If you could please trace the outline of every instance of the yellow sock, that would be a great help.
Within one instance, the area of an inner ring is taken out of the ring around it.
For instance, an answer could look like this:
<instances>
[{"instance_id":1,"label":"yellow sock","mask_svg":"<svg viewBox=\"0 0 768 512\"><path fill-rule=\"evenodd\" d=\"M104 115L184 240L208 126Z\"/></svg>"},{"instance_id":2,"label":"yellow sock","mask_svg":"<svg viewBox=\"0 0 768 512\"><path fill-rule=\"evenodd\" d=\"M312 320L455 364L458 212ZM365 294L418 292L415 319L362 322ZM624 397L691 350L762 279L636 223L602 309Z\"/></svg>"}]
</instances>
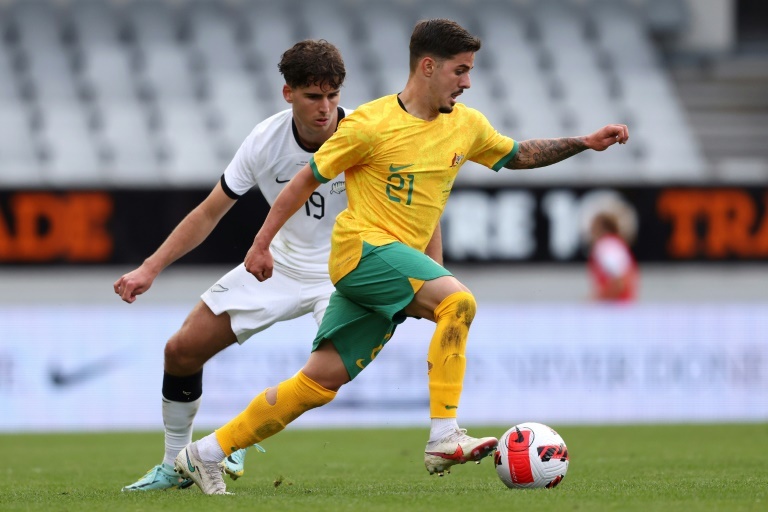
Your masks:
<instances>
[{"instance_id":1,"label":"yellow sock","mask_svg":"<svg viewBox=\"0 0 768 512\"><path fill-rule=\"evenodd\" d=\"M277 397L274 405L270 405L266 398L266 390L253 399L246 409L228 423L216 431L216 437L221 447L227 456L239 449L248 447L280 432L288 424L308 410L327 404L335 398L336 392L326 389L299 371L297 374L277 386Z\"/></svg>"},{"instance_id":2,"label":"yellow sock","mask_svg":"<svg viewBox=\"0 0 768 512\"><path fill-rule=\"evenodd\" d=\"M465 351L469 329L476 312L476 303L472 294L463 291L454 293L445 298L435 310L436 328L429 346L428 355L429 388L430 394L430 418L455 418L463 386L463 382L466 366Z\"/></svg>"}]
</instances>

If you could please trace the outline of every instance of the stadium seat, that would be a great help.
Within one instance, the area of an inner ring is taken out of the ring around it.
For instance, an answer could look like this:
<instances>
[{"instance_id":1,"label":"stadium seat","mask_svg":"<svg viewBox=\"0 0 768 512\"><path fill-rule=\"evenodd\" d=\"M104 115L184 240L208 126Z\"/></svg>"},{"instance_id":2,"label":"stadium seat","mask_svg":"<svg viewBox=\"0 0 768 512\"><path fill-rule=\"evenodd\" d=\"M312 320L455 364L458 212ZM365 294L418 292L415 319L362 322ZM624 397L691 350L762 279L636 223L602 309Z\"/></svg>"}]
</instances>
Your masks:
<instances>
[{"instance_id":1,"label":"stadium seat","mask_svg":"<svg viewBox=\"0 0 768 512\"><path fill-rule=\"evenodd\" d=\"M84 48L79 77L88 87L92 88L95 97L104 102L135 100L137 93L137 89L135 75L131 72L128 54L116 44L94 47L88 46Z\"/></svg>"},{"instance_id":2,"label":"stadium seat","mask_svg":"<svg viewBox=\"0 0 768 512\"><path fill-rule=\"evenodd\" d=\"M215 76L223 72L229 73L244 72L243 55L236 38L235 22L232 17L236 15L222 3L206 1L191 2L188 19L192 51L195 58L201 59L201 63L207 73Z\"/></svg>"},{"instance_id":3,"label":"stadium seat","mask_svg":"<svg viewBox=\"0 0 768 512\"><path fill-rule=\"evenodd\" d=\"M38 186L42 180L41 169L37 159L35 145L30 127L31 121L31 115L26 106L16 101L14 102L0 101L0 153L0 187L11 187Z\"/></svg>"},{"instance_id":4,"label":"stadium seat","mask_svg":"<svg viewBox=\"0 0 768 512\"><path fill-rule=\"evenodd\" d=\"M45 105L42 125L41 136L50 152L44 164L45 180L46 185L57 187L102 185L105 181L102 168L99 164L92 136L84 110L77 103L50 103Z\"/></svg>"},{"instance_id":5,"label":"stadium seat","mask_svg":"<svg viewBox=\"0 0 768 512\"><path fill-rule=\"evenodd\" d=\"M161 186L168 184L159 173L155 145L148 127L147 113L137 100L115 101L101 103L101 128L95 135L96 142L106 173L105 181L114 186L123 187L138 187Z\"/></svg>"},{"instance_id":6,"label":"stadium seat","mask_svg":"<svg viewBox=\"0 0 768 512\"><path fill-rule=\"evenodd\" d=\"M207 110L207 115L216 116L220 119L220 131L232 154L258 122L275 112L264 108L257 96L257 81L250 75L239 72L228 73L222 72L217 75L217 80L213 81L208 99ZM288 108L288 104L284 103L284 108Z\"/></svg>"},{"instance_id":7,"label":"stadium seat","mask_svg":"<svg viewBox=\"0 0 768 512\"><path fill-rule=\"evenodd\" d=\"M119 20L113 8L114 3L101 0L80 0L72 3L66 21L68 28L72 30L79 47L83 49L93 49L107 45L116 45L119 41Z\"/></svg>"},{"instance_id":8,"label":"stadium seat","mask_svg":"<svg viewBox=\"0 0 768 512\"><path fill-rule=\"evenodd\" d=\"M196 105L178 101L163 103L160 107L162 121L157 136L167 153L160 163L161 171L170 184L182 186L191 185L213 186L224 168L219 160L216 144L222 142L208 132L200 109Z\"/></svg>"},{"instance_id":9,"label":"stadium seat","mask_svg":"<svg viewBox=\"0 0 768 512\"><path fill-rule=\"evenodd\" d=\"M17 77L5 52L0 52L0 102L15 102L20 100L20 85Z\"/></svg>"},{"instance_id":10,"label":"stadium seat","mask_svg":"<svg viewBox=\"0 0 768 512\"><path fill-rule=\"evenodd\" d=\"M0 105L6 139L0 142L0 174L6 183L33 186L172 186L211 185L255 123L287 107L281 92L284 81L276 69L282 53L301 38L324 38L339 46L348 69L340 104L351 108L382 95L400 92L408 77L408 39L415 21L428 17L453 17L484 40L471 74L472 87L460 100L482 111L498 130L518 139L565 136L592 130L607 122L628 122L633 143L595 158L585 153L542 172L509 173L517 183L546 183L580 179L587 183L615 180L617 175L650 182L703 179L705 167L702 151L661 62L653 37L673 34L689 21L683 0L538 0L534 1L396 0L335 0L301 3L268 1L176 0L14 0L0 3ZM500 183L493 172L460 174L459 183ZM659 137L659 125L675 136Z\"/></svg>"}]
</instances>

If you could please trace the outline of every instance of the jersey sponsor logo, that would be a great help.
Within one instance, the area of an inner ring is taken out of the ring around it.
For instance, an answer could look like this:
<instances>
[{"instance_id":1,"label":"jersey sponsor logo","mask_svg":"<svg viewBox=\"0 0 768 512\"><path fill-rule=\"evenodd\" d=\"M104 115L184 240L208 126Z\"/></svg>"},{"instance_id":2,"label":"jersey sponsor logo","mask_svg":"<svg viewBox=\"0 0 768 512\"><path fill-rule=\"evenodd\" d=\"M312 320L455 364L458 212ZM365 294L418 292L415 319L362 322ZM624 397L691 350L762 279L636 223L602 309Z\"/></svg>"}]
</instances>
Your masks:
<instances>
[{"instance_id":1,"label":"jersey sponsor logo","mask_svg":"<svg viewBox=\"0 0 768 512\"><path fill-rule=\"evenodd\" d=\"M332 184L330 194L335 194L333 193L341 194L345 191L346 187L345 186L345 181L340 181Z\"/></svg>"},{"instance_id":2,"label":"jersey sponsor logo","mask_svg":"<svg viewBox=\"0 0 768 512\"><path fill-rule=\"evenodd\" d=\"M452 159L450 167L455 167L461 164L465 157L465 155L463 154L454 153L454 155Z\"/></svg>"},{"instance_id":3,"label":"jersey sponsor logo","mask_svg":"<svg viewBox=\"0 0 768 512\"><path fill-rule=\"evenodd\" d=\"M415 164L410 164L399 166L395 166L394 164L390 164L389 171L393 173L400 171L409 167L413 166Z\"/></svg>"},{"instance_id":4,"label":"jersey sponsor logo","mask_svg":"<svg viewBox=\"0 0 768 512\"><path fill-rule=\"evenodd\" d=\"M280 178L278 177L276 177L275 180L276 183L281 184L288 183L290 180L290 178L286 180L280 180Z\"/></svg>"}]
</instances>

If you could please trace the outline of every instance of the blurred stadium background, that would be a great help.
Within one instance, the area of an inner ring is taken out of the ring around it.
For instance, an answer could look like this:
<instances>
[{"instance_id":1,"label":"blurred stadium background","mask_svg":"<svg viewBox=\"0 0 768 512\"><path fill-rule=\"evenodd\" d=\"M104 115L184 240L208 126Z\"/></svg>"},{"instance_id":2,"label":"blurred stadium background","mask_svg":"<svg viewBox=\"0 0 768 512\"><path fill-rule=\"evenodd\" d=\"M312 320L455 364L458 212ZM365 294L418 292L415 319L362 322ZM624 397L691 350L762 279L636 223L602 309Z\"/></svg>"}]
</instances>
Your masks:
<instances>
[{"instance_id":1,"label":"blurred stadium background","mask_svg":"<svg viewBox=\"0 0 768 512\"><path fill-rule=\"evenodd\" d=\"M159 400L163 345L205 288L242 259L267 208L256 190L241 200L206 243L161 275L150 292L128 307L112 293L111 283L152 252L182 217L208 193L245 136L256 123L284 107L277 64L281 53L300 38L325 38L340 47L348 69L341 104L350 107L399 90L407 80L407 40L417 19L448 16L484 39L463 102L484 112L498 130L517 139L582 135L610 122L627 123L631 142L601 154L585 153L548 169L497 174L468 163L461 172L444 218L446 264L478 295L481 311L472 338L466 400L468 421L507 424L530 420L561 423L740 420L768 420L768 8L757 0L324 0L0 0L0 405L0 431L161 427ZM426 387L420 373L429 325L411 320L372 368L326 412L307 415L302 424L350 424L351 412L378 400L365 415L367 424L422 424ZM308 318L270 331L217 357L206 371L206 398L199 419L212 428L240 409L255 392L299 369L314 329ZM640 298L634 305L590 305L583 235L588 215L606 201L620 202L628 212L641 274ZM507 403L488 403L488 394L511 388L521 391ZM370 392L378 386L392 389L389 396Z\"/></svg>"}]
</instances>

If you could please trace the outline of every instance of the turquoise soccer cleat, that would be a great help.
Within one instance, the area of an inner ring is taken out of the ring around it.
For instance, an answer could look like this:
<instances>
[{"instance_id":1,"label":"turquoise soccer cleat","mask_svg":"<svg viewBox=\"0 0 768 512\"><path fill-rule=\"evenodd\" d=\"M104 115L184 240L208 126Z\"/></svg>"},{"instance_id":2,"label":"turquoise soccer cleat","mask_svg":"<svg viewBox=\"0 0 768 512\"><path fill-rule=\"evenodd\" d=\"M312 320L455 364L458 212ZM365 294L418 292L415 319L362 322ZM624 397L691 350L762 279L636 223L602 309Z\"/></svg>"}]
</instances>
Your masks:
<instances>
[{"instance_id":1,"label":"turquoise soccer cleat","mask_svg":"<svg viewBox=\"0 0 768 512\"><path fill-rule=\"evenodd\" d=\"M122 488L122 492L131 491L163 490L174 489L184 489L194 484L191 480L183 478L170 467L164 464L160 464L149 470L144 476L134 483Z\"/></svg>"},{"instance_id":2,"label":"turquoise soccer cleat","mask_svg":"<svg viewBox=\"0 0 768 512\"><path fill-rule=\"evenodd\" d=\"M244 462L247 449L241 449L234 452L223 460L220 464L225 473L229 475L232 480L236 480L244 474ZM264 454L267 451L257 443L252 446Z\"/></svg>"}]
</instances>

